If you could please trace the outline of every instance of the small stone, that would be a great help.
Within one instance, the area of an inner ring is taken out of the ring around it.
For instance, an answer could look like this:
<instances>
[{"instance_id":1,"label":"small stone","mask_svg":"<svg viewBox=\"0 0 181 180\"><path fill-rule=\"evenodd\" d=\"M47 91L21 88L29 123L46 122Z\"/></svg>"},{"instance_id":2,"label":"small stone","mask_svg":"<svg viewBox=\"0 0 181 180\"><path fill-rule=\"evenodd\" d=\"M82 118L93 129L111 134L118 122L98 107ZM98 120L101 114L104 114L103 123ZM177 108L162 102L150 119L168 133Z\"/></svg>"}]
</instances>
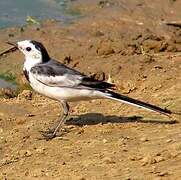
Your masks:
<instances>
[{"instance_id":1,"label":"small stone","mask_svg":"<svg viewBox=\"0 0 181 180\"><path fill-rule=\"evenodd\" d=\"M21 92L18 96L19 99L23 99L30 100L32 99L32 91L28 90L23 90L22 93Z\"/></svg>"},{"instance_id":2,"label":"small stone","mask_svg":"<svg viewBox=\"0 0 181 180\"><path fill-rule=\"evenodd\" d=\"M136 159L136 157L135 156L131 156L128 158L132 161L135 161Z\"/></svg>"},{"instance_id":3,"label":"small stone","mask_svg":"<svg viewBox=\"0 0 181 180\"><path fill-rule=\"evenodd\" d=\"M32 114L25 114L25 117L34 117L36 115Z\"/></svg>"},{"instance_id":4,"label":"small stone","mask_svg":"<svg viewBox=\"0 0 181 180\"><path fill-rule=\"evenodd\" d=\"M3 133L3 129L1 127L0 130L0 134Z\"/></svg>"},{"instance_id":5,"label":"small stone","mask_svg":"<svg viewBox=\"0 0 181 180\"><path fill-rule=\"evenodd\" d=\"M149 156L146 156L141 160L142 164L142 166L145 166L147 164L152 164L156 163L156 161L151 155L147 155Z\"/></svg>"},{"instance_id":6,"label":"small stone","mask_svg":"<svg viewBox=\"0 0 181 180\"><path fill-rule=\"evenodd\" d=\"M0 94L6 98L12 98L16 96L16 94L15 90L12 89L7 87L8 88L1 88Z\"/></svg>"},{"instance_id":7,"label":"small stone","mask_svg":"<svg viewBox=\"0 0 181 180\"><path fill-rule=\"evenodd\" d=\"M27 157L31 156L32 154L33 153L29 150L27 150L24 155Z\"/></svg>"},{"instance_id":8,"label":"small stone","mask_svg":"<svg viewBox=\"0 0 181 180\"><path fill-rule=\"evenodd\" d=\"M139 139L141 140L140 141L144 142L149 141L148 138L144 137L143 137Z\"/></svg>"},{"instance_id":9,"label":"small stone","mask_svg":"<svg viewBox=\"0 0 181 180\"><path fill-rule=\"evenodd\" d=\"M81 178L78 179L80 180L86 180L86 178L85 177L81 177Z\"/></svg>"},{"instance_id":10,"label":"small stone","mask_svg":"<svg viewBox=\"0 0 181 180\"><path fill-rule=\"evenodd\" d=\"M79 131L74 134L79 135L84 133L84 129L80 129Z\"/></svg>"},{"instance_id":11,"label":"small stone","mask_svg":"<svg viewBox=\"0 0 181 180\"><path fill-rule=\"evenodd\" d=\"M33 153L29 150L22 150L19 152L21 158L22 157L30 157L32 154Z\"/></svg>"},{"instance_id":12,"label":"small stone","mask_svg":"<svg viewBox=\"0 0 181 180\"><path fill-rule=\"evenodd\" d=\"M1 112L0 111L0 116L4 116L5 114Z\"/></svg>"},{"instance_id":13,"label":"small stone","mask_svg":"<svg viewBox=\"0 0 181 180\"><path fill-rule=\"evenodd\" d=\"M24 175L27 176L29 176L29 172L27 171L25 171Z\"/></svg>"},{"instance_id":14,"label":"small stone","mask_svg":"<svg viewBox=\"0 0 181 180\"><path fill-rule=\"evenodd\" d=\"M106 42L101 42L98 46L96 51L99 56L105 55L103 56L109 55L115 53L115 52L110 41Z\"/></svg>"},{"instance_id":15,"label":"small stone","mask_svg":"<svg viewBox=\"0 0 181 180\"><path fill-rule=\"evenodd\" d=\"M35 150L38 154L44 154L45 150L44 148L39 148Z\"/></svg>"},{"instance_id":16,"label":"small stone","mask_svg":"<svg viewBox=\"0 0 181 180\"><path fill-rule=\"evenodd\" d=\"M66 162L64 161L63 160L62 165L66 165Z\"/></svg>"},{"instance_id":17,"label":"small stone","mask_svg":"<svg viewBox=\"0 0 181 180\"><path fill-rule=\"evenodd\" d=\"M162 156L158 156L154 158L157 163L165 160Z\"/></svg>"},{"instance_id":18,"label":"small stone","mask_svg":"<svg viewBox=\"0 0 181 180\"><path fill-rule=\"evenodd\" d=\"M106 158L103 158L103 161L107 164L114 164L115 162L112 158L108 157L104 157Z\"/></svg>"},{"instance_id":19,"label":"small stone","mask_svg":"<svg viewBox=\"0 0 181 180\"><path fill-rule=\"evenodd\" d=\"M164 172L161 172L157 175L161 176L164 176L169 175L168 171L163 171Z\"/></svg>"},{"instance_id":20,"label":"small stone","mask_svg":"<svg viewBox=\"0 0 181 180\"><path fill-rule=\"evenodd\" d=\"M14 34L13 33L9 33L8 36L10 37L14 37Z\"/></svg>"},{"instance_id":21,"label":"small stone","mask_svg":"<svg viewBox=\"0 0 181 180\"><path fill-rule=\"evenodd\" d=\"M129 150L127 148L123 148L122 150L123 152L127 152Z\"/></svg>"},{"instance_id":22,"label":"small stone","mask_svg":"<svg viewBox=\"0 0 181 180\"><path fill-rule=\"evenodd\" d=\"M129 158L131 161L135 161L143 159L142 158L142 156L138 155L132 155L134 156L129 156Z\"/></svg>"},{"instance_id":23,"label":"small stone","mask_svg":"<svg viewBox=\"0 0 181 180\"><path fill-rule=\"evenodd\" d=\"M107 143L108 141L109 140L103 139L103 143Z\"/></svg>"},{"instance_id":24,"label":"small stone","mask_svg":"<svg viewBox=\"0 0 181 180\"><path fill-rule=\"evenodd\" d=\"M173 141L172 139L167 139L166 142L169 143Z\"/></svg>"},{"instance_id":25,"label":"small stone","mask_svg":"<svg viewBox=\"0 0 181 180\"><path fill-rule=\"evenodd\" d=\"M19 117L18 118L16 121L16 124L20 125L25 124L26 120L25 118Z\"/></svg>"},{"instance_id":26,"label":"small stone","mask_svg":"<svg viewBox=\"0 0 181 180\"><path fill-rule=\"evenodd\" d=\"M98 31L93 32L93 34L92 35L96 37L99 37L104 35L104 33L98 30Z\"/></svg>"}]
</instances>

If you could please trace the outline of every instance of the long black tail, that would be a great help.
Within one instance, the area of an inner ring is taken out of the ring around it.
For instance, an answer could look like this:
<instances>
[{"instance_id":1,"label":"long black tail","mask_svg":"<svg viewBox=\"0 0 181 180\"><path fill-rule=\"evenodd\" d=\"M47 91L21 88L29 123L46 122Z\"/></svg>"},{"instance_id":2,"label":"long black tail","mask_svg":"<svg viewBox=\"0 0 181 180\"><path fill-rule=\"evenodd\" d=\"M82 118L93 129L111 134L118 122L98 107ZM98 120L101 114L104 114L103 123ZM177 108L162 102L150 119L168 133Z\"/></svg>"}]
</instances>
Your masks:
<instances>
[{"instance_id":1,"label":"long black tail","mask_svg":"<svg viewBox=\"0 0 181 180\"><path fill-rule=\"evenodd\" d=\"M172 114L172 113L174 114L176 114L171 111L165 108L165 109L159 107L154 105L148 104L150 103L143 102L139 100L134 99L120 94L116 93L112 91L108 91L107 89L106 94L106 96L107 98L122 102L133 105L139 107L152 111L158 112L160 113L168 116Z\"/></svg>"}]
</instances>

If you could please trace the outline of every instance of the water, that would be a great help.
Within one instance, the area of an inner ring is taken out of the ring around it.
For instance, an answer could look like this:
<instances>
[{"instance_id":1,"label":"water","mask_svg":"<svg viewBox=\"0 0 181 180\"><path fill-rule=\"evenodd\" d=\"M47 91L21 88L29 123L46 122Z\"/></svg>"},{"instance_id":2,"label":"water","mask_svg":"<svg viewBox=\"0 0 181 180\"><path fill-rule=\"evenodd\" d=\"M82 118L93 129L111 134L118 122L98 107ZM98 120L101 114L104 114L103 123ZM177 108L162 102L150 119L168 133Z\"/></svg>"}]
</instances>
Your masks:
<instances>
[{"instance_id":1,"label":"water","mask_svg":"<svg viewBox=\"0 0 181 180\"><path fill-rule=\"evenodd\" d=\"M23 0L0 0L0 28L3 28L15 26L21 26L26 24L27 15L28 16L30 16L34 18L39 21L41 20L50 19L54 19L65 22L66 23L71 21L78 17L79 17L79 13L69 8L69 4L71 0ZM0 88L4 88L8 87L14 89L18 88L17 87L17 86L9 81L1 77L0 78Z\"/></svg>"},{"instance_id":2,"label":"water","mask_svg":"<svg viewBox=\"0 0 181 180\"><path fill-rule=\"evenodd\" d=\"M2 79L0 79L0 88L10 88L14 90L18 89L17 88L17 86L15 84Z\"/></svg>"},{"instance_id":3,"label":"water","mask_svg":"<svg viewBox=\"0 0 181 180\"><path fill-rule=\"evenodd\" d=\"M66 22L71 20L71 19L75 18L76 14L71 11L68 11L68 6L70 2L70 0L23 0L0 0L0 28L2 28L14 26L20 26L26 24L26 20L27 16L31 16L34 17L39 20L50 19L54 19Z\"/></svg>"}]
</instances>

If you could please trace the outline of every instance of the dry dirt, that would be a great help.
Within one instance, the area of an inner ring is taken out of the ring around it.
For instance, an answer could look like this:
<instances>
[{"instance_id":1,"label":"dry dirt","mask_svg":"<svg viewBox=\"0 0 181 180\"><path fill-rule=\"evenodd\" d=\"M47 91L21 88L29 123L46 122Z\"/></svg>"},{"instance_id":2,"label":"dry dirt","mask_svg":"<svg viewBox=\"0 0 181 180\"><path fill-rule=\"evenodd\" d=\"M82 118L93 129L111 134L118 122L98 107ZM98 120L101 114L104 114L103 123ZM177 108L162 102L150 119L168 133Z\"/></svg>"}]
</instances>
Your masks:
<instances>
[{"instance_id":1,"label":"dry dirt","mask_svg":"<svg viewBox=\"0 0 181 180\"><path fill-rule=\"evenodd\" d=\"M49 141L41 140L40 130L45 130L52 125L55 120L62 111L58 103L33 93L31 98L31 91L25 90L18 97L9 99L0 98L0 179L5 180L31 179L84 180L112 180L117 179L121 180L162 179L177 180L181 179L181 120L180 116L167 117L113 101L99 100L76 103L71 103L71 117L66 126L67 131L61 136ZM47 48L52 57L58 59L65 64L81 71L98 79L108 79L116 84L116 91L147 102L176 111L181 111L181 32L180 23L181 13L180 9L181 5L180 0L166 0L154 1L138 0L134 1L128 0L105 0L101 1L95 0L89 1L80 0L72 2L74 8L82 12L82 17L73 23L67 25L52 21L43 22L40 26L28 26L21 28L12 28L1 30L0 37L1 52L10 47L4 42L8 40L33 39L41 41ZM14 52L0 58L0 68L1 72L11 71L17 75L19 84L25 84L22 74L23 55L18 52ZM179 22L173 25L166 24L173 21Z\"/></svg>"}]
</instances>

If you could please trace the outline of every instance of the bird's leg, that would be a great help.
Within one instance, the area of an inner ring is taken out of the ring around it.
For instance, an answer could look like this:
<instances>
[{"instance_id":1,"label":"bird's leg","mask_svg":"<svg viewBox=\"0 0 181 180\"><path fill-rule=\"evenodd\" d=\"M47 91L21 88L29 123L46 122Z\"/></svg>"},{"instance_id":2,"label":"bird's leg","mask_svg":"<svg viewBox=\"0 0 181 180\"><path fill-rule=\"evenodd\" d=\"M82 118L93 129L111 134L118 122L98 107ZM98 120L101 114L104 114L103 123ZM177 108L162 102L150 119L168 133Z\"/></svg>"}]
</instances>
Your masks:
<instances>
[{"instance_id":1,"label":"bird's leg","mask_svg":"<svg viewBox=\"0 0 181 180\"><path fill-rule=\"evenodd\" d=\"M54 127L45 132L42 133L42 134L46 140L49 140L57 136L56 135L56 134L60 128L62 128L65 122L68 115L69 109L69 104L68 106L67 102L63 101L61 101L61 103L63 107L63 115L57 122L54 126Z\"/></svg>"}]
</instances>

